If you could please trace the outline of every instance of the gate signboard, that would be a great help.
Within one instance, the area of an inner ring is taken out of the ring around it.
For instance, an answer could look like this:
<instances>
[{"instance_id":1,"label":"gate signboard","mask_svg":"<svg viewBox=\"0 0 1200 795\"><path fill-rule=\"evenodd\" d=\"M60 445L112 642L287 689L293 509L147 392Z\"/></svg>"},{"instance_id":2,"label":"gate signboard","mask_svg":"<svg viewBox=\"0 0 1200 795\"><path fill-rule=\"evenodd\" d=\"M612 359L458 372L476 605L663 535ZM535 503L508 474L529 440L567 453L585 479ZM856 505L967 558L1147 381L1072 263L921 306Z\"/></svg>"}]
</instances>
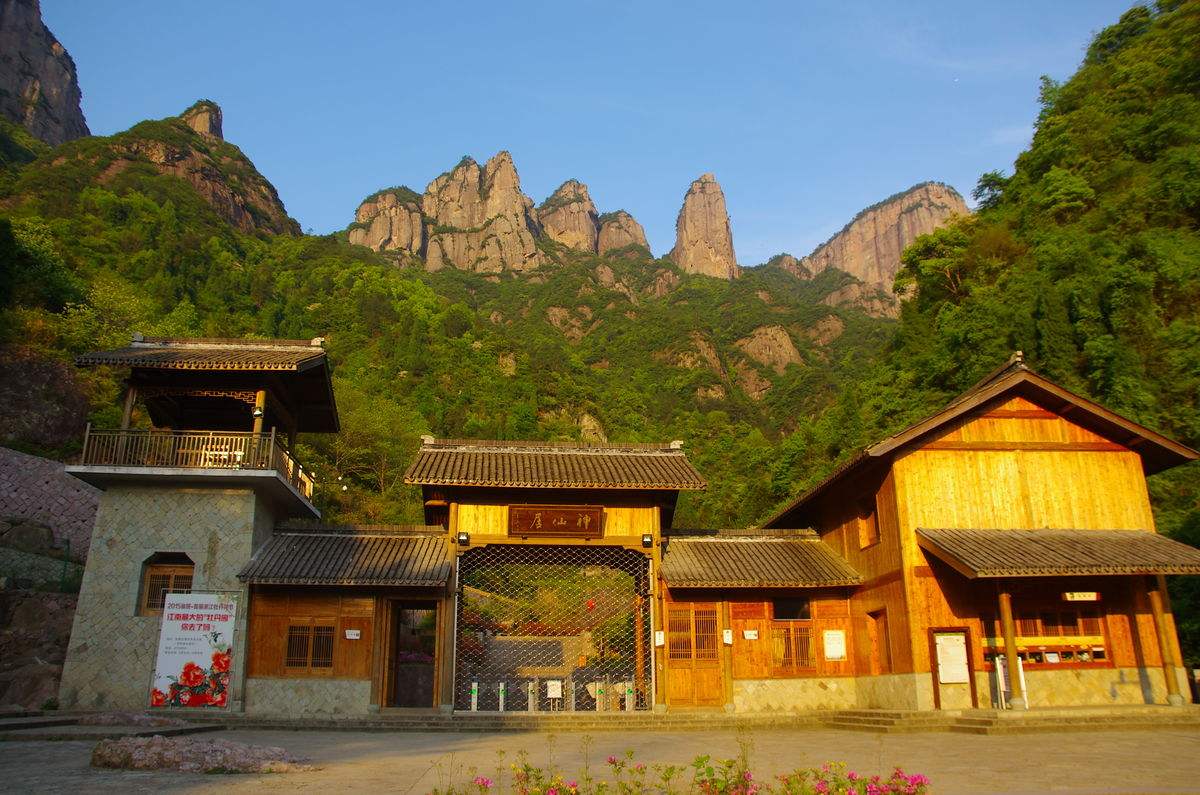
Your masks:
<instances>
[{"instance_id":1,"label":"gate signboard","mask_svg":"<svg viewBox=\"0 0 1200 795\"><path fill-rule=\"evenodd\" d=\"M165 595L154 680L150 695L150 707L208 707L223 708L227 706L233 648L233 635L237 612L237 593L173 593Z\"/></svg>"},{"instance_id":2,"label":"gate signboard","mask_svg":"<svg viewBox=\"0 0 1200 795\"><path fill-rule=\"evenodd\" d=\"M562 537L595 538L601 537L603 533L603 506L514 505L509 507L509 535L521 537Z\"/></svg>"}]
</instances>

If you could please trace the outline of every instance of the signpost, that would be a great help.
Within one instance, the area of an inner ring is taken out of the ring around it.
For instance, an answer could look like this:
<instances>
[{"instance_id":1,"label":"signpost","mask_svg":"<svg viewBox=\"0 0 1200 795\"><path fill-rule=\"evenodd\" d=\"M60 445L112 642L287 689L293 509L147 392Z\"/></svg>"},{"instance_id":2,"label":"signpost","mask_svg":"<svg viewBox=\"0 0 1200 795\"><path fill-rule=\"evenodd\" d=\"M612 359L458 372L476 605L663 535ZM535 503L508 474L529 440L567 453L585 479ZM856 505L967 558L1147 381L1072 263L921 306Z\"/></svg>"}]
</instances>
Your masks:
<instances>
[{"instance_id":1,"label":"signpost","mask_svg":"<svg viewBox=\"0 0 1200 795\"><path fill-rule=\"evenodd\" d=\"M234 593L172 593L165 596L154 678L149 701L150 707L226 708L229 704L229 687L234 650L233 638L238 606L238 595Z\"/></svg>"}]
</instances>

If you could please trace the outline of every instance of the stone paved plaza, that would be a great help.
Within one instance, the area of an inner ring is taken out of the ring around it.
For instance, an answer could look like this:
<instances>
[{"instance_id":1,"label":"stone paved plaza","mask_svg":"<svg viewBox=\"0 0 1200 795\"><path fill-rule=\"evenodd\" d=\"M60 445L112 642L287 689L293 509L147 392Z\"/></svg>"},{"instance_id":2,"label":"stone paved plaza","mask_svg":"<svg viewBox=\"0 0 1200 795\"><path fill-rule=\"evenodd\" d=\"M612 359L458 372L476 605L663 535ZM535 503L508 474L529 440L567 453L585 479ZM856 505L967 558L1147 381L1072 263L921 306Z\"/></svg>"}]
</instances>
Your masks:
<instances>
[{"instance_id":1,"label":"stone paved plaza","mask_svg":"<svg viewBox=\"0 0 1200 795\"><path fill-rule=\"evenodd\" d=\"M930 776L935 793L1200 793L1200 731L1180 730L978 736L943 733L876 735L856 732L765 730L749 733L754 769L760 778L799 766L838 759L863 772L886 772L895 765ZM376 792L425 793L446 783L452 766L460 783L470 767L494 778L498 751L528 750L533 761L545 764L552 753L557 768L576 773L583 767L582 735L562 733L549 742L546 734L298 732L243 730L197 736L220 737L253 744L278 745L309 758L322 768L315 772L253 776L195 775L94 770L89 765L91 742L0 742L0 787L9 792L264 792ZM604 757L633 748L641 761L686 764L697 754L736 755L738 738L733 731L673 733L595 733L590 752L594 773L602 774Z\"/></svg>"}]
</instances>

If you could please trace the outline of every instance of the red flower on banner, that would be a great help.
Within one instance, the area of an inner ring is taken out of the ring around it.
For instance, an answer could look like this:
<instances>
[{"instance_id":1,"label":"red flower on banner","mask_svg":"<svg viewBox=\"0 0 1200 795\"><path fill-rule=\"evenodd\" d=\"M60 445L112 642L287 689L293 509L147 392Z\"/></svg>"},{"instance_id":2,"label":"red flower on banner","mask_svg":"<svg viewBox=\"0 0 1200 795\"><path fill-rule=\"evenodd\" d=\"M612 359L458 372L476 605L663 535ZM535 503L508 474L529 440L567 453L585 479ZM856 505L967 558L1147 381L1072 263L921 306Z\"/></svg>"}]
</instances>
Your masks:
<instances>
[{"instance_id":1,"label":"red flower on banner","mask_svg":"<svg viewBox=\"0 0 1200 795\"><path fill-rule=\"evenodd\" d=\"M191 692L187 690L179 691L178 698L179 704L183 706L190 706L193 696Z\"/></svg>"},{"instance_id":2,"label":"red flower on banner","mask_svg":"<svg viewBox=\"0 0 1200 795\"><path fill-rule=\"evenodd\" d=\"M160 690L155 688L151 690L150 705L152 707L161 707L166 705L167 695Z\"/></svg>"},{"instance_id":3,"label":"red flower on banner","mask_svg":"<svg viewBox=\"0 0 1200 795\"><path fill-rule=\"evenodd\" d=\"M194 663L189 661L184 666L180 675L179 680L180 684L186 687L194 687L199 685L206 679L206 671Z\"/></svg>"},{"instance_id":4,"label":"red flower on banner","mask_svg":"<svg viewBox=\"0 0 1200 795\"><path fill-rule=\"evenodd\" d=\"M225 707L227 703L227 696L226 692L222 690L213 694L208 697L208 703L210 706L221 707Z\"/></svg>"},{"instance_id":5,"label":"red flower on banner","mask_svg":"<svg viewBox=\"0 0 1200 795\"><path fill-rule=\"evenodd\" d=\"M212 655L211 671L219 673L228 671L231 663L231 657L229 651L214 651Z\"/></svg>"}]
</instances>

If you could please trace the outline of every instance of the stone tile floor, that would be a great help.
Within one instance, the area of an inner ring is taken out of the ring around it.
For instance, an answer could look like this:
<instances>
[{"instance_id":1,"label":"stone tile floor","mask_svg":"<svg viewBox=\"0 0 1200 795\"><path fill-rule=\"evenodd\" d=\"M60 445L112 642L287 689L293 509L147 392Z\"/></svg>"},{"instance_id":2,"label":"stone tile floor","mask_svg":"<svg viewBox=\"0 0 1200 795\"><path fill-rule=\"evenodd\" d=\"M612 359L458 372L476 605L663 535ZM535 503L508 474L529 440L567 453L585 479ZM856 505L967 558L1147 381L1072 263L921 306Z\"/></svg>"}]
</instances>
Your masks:
<instances>
[{"instance_id":1,"label":"stone tile floor","mask_svg":"<svg viewBox=\"0 0 1200 795\"><path fill-rule=\"evenodd\" d=\"M935 793L1200 793L1200 732L1190 729L1145 731L981 736L940 733L882 735L826 730L764 730L748 732L753 768L760 779L796 767L841 760L863 773L885 773L895 766L930 776ZM11 792L312 792L316 793L367 792L425 793L447 783L452 767L459 783L470 777L469 767L494 778L499 749L507 752L507 763L518 749L526 749L536 764L553 760L557 768L577 774L583 765L582 734L560 734L549 740L545 734L306 732L239 730L204 735L255 744L280 746L309 758L322 769L307 773L243 776L95 770L89 766L91 742L0 742L0 791ZM590 753L594 775L603 776L604 758L634 748L640 761L685 764L699 753L730 757L737 753L739 739L734 731L603 733L593 735Z\"/></svg>"}]
</instances>

